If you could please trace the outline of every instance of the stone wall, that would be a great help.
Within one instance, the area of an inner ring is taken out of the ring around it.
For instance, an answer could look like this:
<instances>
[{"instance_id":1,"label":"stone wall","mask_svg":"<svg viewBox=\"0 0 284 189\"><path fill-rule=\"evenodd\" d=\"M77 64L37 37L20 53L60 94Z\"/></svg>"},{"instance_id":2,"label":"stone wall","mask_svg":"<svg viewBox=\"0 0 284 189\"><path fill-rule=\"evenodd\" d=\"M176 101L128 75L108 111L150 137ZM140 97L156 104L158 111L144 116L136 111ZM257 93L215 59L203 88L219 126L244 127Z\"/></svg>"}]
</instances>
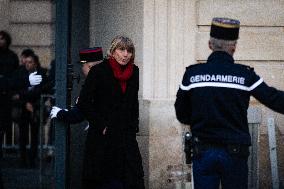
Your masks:
<instances>
[{"instance_id":1,"label":"stone wall","mask_svg":"<svg viewBox=\"0 0 284 189\"><path fill-rule=\"evenodd\" d=\"M12 44L11 48L19 55L24 48L30 48L34 49L35 53L39 55L40 61L43 67L47 67L54 56L54 27L53 29L54 8L51 0L40 0L36 1L30 0L2 0L0 3L0 16L1 30L7 30L11 34L12 38Z\"/></svg>"}]
</instances>

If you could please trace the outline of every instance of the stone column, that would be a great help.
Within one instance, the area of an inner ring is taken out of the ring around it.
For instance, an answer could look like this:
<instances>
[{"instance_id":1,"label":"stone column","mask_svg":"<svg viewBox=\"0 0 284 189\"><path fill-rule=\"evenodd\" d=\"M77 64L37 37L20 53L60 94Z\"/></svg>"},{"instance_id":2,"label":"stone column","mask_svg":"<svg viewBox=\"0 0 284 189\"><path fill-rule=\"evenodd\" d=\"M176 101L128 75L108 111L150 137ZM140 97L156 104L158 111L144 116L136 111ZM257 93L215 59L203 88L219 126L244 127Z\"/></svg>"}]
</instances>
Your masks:
<instances>
[{"instance_id":1,"label":"stone column","mask_svg":"<svg viewBox=\"0 0 284 189\"><path fill-rule=\"evenodd\" d=\"M144 136L144 143L147 147L146 153L142 150L143 158L146 169L146 177L148 180L149 188L153 189L160 188L164 189L173 187L173 183L168 183L170 168L176 167L180 167L183 162L182 157L182 128L176 119L174 108L174 99L186 66L195 63L195 37L197 28L196 21L196 0L183 0L179 1L173 0L144 0L143 56L143 70L142 95L140 117L141 136Z\"/></svg>"}]
</instances>

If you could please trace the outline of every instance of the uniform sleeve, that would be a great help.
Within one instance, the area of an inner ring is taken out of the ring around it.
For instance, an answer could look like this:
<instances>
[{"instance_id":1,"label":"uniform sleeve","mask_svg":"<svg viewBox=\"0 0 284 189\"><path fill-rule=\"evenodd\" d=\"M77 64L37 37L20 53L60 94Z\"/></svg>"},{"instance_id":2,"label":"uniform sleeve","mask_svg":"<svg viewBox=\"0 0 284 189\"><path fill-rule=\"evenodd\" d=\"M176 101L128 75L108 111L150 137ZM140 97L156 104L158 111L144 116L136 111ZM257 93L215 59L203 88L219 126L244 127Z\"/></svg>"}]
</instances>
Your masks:
<instances>
[{"instance_id":1,"label":"uniform sleeve","mask_svg":"<svg viewBox=\"0 0 284 189\"><path fill-rule=\"evenodd\" d=\"M190 102L190 90L187 89L187 86L189 86L189 79L188 75L189 75L188 71L186 71L183 77L182 83L179 88L176 96L176 100L174 106L175 106L176 116L179 121L184 124L190 124L191 109Z\"/></svg>"},{"instance_id":2,"label":"uniform sleeve","mask_svg":"<svg viewBox=\"0 0 284 189\"><path fill-rule=\"evenodd\" d=\"M89 72L84 84L81 89L80 94L77 105L80 110L84 116L90 124L90 126L95 124L95 122L102 122L104 118L103 118L95 108L96 99L95 94L96 96L96 91L98 88L98 78L100 73L93 66ZM96 124L99 126L104 127L105 124ZM98 128L96 129L102 130L105 128Z\"/></svg>"},{"instance_id":3,"label":"uniform sleeve","mask_svg":"<svg viewBox=\"0 0 284 189\"><path fill-rule=\"evenodd\" d=\"M252 96L254 96L256 99L269 108L277 112L284 114L284 92L277 89L273 87L268 86L254 71L252 74L252 79L254 82L252 86L250 88Z\"/></svg>"},{"instance_id":4,"label":"uniform sleeve","mask_svg":"<svg viewBox=\"0 0 284 189\"><path fill-rule=\"evenodd\" d=\"M276 89L276 88L268 86L265 82L263 82L252 91L252 95L259 101L266 106L275 111L280 113L284 114L284 92Z\"/></svg>"},{"instance_id":5,"label":"uniform sleeve","mask_svg":"<svg viewBox=\"0 0 284 189\"><path fill-rule=\"evenodd\" d=\"M80 110L75 105L75 107L68 111L62 110L59 111L57 115L57 119L64 122L71 124L74 124L79 123L83 121L84 121L84 116Z\"/></svg>"}]
</instances>

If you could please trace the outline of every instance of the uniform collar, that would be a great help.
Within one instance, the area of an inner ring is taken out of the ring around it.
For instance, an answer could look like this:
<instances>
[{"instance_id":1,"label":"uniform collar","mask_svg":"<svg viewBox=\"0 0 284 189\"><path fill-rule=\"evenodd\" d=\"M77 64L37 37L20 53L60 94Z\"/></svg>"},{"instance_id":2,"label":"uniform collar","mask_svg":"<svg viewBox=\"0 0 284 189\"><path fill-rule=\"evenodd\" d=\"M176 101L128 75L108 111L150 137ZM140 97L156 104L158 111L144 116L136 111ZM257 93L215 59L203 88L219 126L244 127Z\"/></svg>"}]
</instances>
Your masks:
<instances>
[{"instance_id":1,"label":"uniform collar","mask_svg":"<svg viewBox=\"0 0 284 189\"><path fill-rule=\"evenodd\" d=\"M208 62L215 63L234 63L234 59L231 55L226 52L222 51L214 51L208 58L207 62L210 63Z\"/></svg>"}]
</instances>

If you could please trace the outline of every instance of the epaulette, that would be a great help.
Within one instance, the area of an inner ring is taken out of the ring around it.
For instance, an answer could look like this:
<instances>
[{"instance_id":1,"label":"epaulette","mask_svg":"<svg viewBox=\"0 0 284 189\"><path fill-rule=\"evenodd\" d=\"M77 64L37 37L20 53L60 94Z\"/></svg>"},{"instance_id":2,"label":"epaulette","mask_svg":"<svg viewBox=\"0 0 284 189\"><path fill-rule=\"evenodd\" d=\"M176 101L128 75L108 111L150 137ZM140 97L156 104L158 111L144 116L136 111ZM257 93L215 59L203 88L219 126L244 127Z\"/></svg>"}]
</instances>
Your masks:
<instances>
[{"instance_id":1,"label":"epaulette","mask_svg":"<svg viewBox=\"0 0 284 189\"><path fill-rule=\"evenodd\" d=\"M241 64L237 64L244 68L250 71L254 71L254 68L247 65Z\"/></svg>"},{"instance_id":2,"label":"epaulette","mask_svg":"<svg viewBox=\"0 0 284 189\"><path fill-rule=\"evenodd\" d=\"M186 67L186 71L187 70L197 66L201 65L203 64L197 63L195 64L193 64Z\"/></svg>"},{"instance_id":3,"label":"epaulette","mask_svg":"<svg viewBox=\"0 0 284 189\"><path fill-rule=\"evenodd\" d=\"M254 71L254 68L247 65L243 65L247 70Z\"/></svg>"}]
</instances>

